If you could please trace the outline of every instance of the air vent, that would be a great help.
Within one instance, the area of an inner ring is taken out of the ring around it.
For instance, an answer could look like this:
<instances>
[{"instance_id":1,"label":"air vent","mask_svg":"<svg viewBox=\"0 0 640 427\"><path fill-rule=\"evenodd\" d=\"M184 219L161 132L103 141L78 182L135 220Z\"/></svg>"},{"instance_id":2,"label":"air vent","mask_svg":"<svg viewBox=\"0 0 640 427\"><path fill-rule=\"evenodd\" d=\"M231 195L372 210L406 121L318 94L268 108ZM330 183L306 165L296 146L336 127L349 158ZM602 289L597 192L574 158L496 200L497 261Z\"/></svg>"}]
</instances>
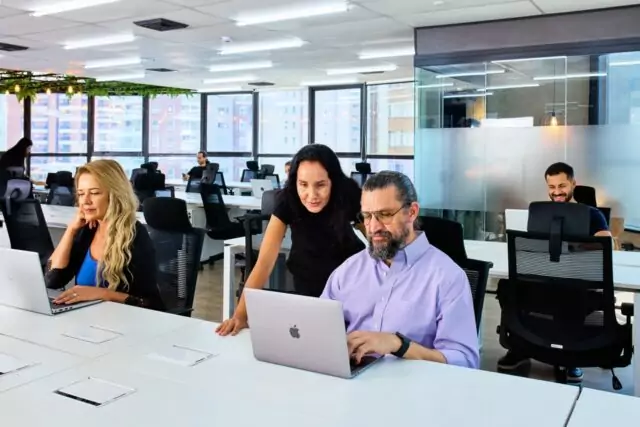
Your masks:
<instances>
[{"instance_id":1,"label":"air vent","mask_svg":"<svg viewBox=\"0 0 640 427\"><path fill-rule=\"evenodd\" d=\"M164 73L175 72L176 70L165 68L147 68L146 70L148 71Z\"/></svg>"},{"instance_id":2,"label":"air vent","mask_svg":"<svg viewBox=\"0 0 640 427\"><path fill-rule=\"evenodd\" d=\"M183 29L188 27L188 25L174 21L169 20L164 18L159 18L147 20L134 22L135 25L152 30L163 32L168 31Z\"/></svg>"},{"instance_id":3,"label":"air vent","mask_svg":"<svg viewBox=\"0 0 640 427\"><path fill-rule=\"evenodd\" d=\"M274 86L274 83L270 82L252 82L247 84L250 86L263 87Z\"/></svg>"},{"instance_id":4,"label":"air vent","mask_svg":"<svg viewBox=\"0 0 640 427\"><path fill-rule=\"evenodd\" d=\"M1 43L0 41L0 50L9 52L20 51L28 50L30 48L23 46L16 45L5 43Z\"/></svg>"}]
</instances>

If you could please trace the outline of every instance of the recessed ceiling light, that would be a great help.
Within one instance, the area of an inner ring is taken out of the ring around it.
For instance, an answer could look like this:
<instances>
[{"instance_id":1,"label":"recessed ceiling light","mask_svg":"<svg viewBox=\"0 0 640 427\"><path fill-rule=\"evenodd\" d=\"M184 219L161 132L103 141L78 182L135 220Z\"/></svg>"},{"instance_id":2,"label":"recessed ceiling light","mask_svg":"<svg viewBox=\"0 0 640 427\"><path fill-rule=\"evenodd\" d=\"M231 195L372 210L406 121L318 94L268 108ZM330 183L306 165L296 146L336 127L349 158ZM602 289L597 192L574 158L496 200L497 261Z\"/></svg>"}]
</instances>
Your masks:
<instances>
[{"instance_id":1,"label":"recessed ceiling light","mask_svg":"<svg viewBox=\"0 0 640 427\"><path fill-rule=\"evenodd\" d=\"M433 3L434 6L440 6L444 4L446 2L442 0L435 0Z\"/></svg>"},{"instance_id":2,"label":"recessed ceiling light","mask_svg":"<svg viewBox=\"0 0 640 427\"><path fill-rule=\"evenodd\" d=\"M417 86L417 89L432 88L438 88L451 87L455 84L451 83L441 83L437 84L433 84L421 85Z\"/></svg>"},{"instance_id":3,"label":"recessed ceiling light","mask_svg":"<svg viewBox=\"0 0 640 427\"><path fill-rule=\"evenodd\" d=\"M560 80L580 78L603 77L607 76L607 72L598 72L596 73L586 73L570 74L550 76L538 76L533 78L533 80L540 81Z\"/></svg>"},{"instance_id":4,"label":"recessed ceiling light","mask_svg":"<svg viewBox=\"0 0 640 427\"><path fill-rule=\"evenodd\" d=\"M567 56L551 56L550 57L546 57L524 58L513 59L497 60L491 62L495 64L504 63L515 63L522 62L535 61L554 60L567 59Z\"/></svg>"},{"instance_id":5,"label":"recessed ceiling light","mask_svg":"<svg viewBox=\"0 0 640 427\"><path fill-rule=\"evenodd\" d=\"M339 69L329 69L326 71L327 75L345 75L350 74L369 73L391 71L395 71L398 67L394 64L382 64L380 65L364 67L345 68Z\"/></svg>"},{"instance_id":6,"label":"recessed ceiling light","mask_svg":"<svg viewBox=\"0 0 640 427\"><path fill-rule=\"evenodd\" d=\"M96 77L96 81L101 82L110 81L133 80L137 79L141 79L145 77L145 72L138 72L136 73L117 74L111 75Z\"/></svg>"},{"instance_id":7,"label":"recessed ceiling light","mask_svg":"<svg viewBox=\"0 0 640 427\"><path fill-rule=\"evenodd\" d=\"M229 83L248 82L256 79L257 77L253 75L241 75L243 76L228 77L224 78L210 79L204 79L202 82L205 84L213 84L213 85Z\"/></svg>"},{"instance_id":8,"label":"recessed ceiling light","mask_svg":"<svg viewBox=\"0 0 640 427\"><path fill-rule=\"evenodd\" d=\"M127 57L125 58L119 58L107 59L101 60L89 61L85 63L85 69L93 69L100 68L115 67L140 64L143 60L139 57Z\"/></svg>"},{"instance_id":9,"label":"recessed ceiling light","mask_svg":"<svg viewBox=\"0 0 640 427\"><path fill-rule=\"evenodd\" d=\"M242 86L230 86L226 87L217 87L198 89L197 91L200 93L205 93L212 92L210 93L219 92L237 92L242 90Z\"/></svg>"},{"instance_id":10,"label":"recessed ceiling light","mask_svg":"<svg viewBox=\"0 0 640 427\"><path fill-rule=\"evenodd\" d=\"M322 4L296 8L289 5L287 8L277 12L252 15L240 15L235 19L238 26L244 26L283 21L306 18L343 12L349 11L349 3L344 2L335 2L328 4Z\"/></svg>"},{"instance_id":11,"label":"recessed ceiling light","mask_svg":"<svg viewBox=\"0 0 640 427\"><path fill-rule=\"evenodd\" d=\"M497 86L489 86L485 88L476 89L479 91L495 90L506 89L527 88L535 87L539 87L541 85L538 83L528 83L524 84L503 85Z\"/></svg>"},{"instance_id":12,"label":"recessed ceiling light","mask_svg":"<svg viewBox=\"0 0 640 427\"><path fill-rule=\"evenodd\" d=\"M409 46L405 47L392 49L378 50L364 51L359 54L359 59L364 60L370 59L387 58L394 57L411 56L415 56L415 50L413 46Z\"/></svg>"},{"instance_id":13,"label":"recessed ceiling light","mask_svg":"<svg viewBox=\"0 0 640 427\"><path fill-rule=\"evenodd\" d=\"M350 78L348 79L336 79L328 80L308 81L304 81L299 84L302 86L321 86L342 85L358 83L358 78Z\"/></svg>"},{"instance_id":14,"label":"recessed ceiling light","mask_svg":"<svg viewBox=\"0 0 640 427\"><path fill-rule=\"evenodd\" d=\"M56 14L66 12L97 6L118 2L122 0L70 0L43 6L34 7L31 11L31 16L38 17L46 15Z\"/></svg>"},{"instance_id":15,"label":"recessed ceiling light","mask_svg":"<svg viewBox=\"0 0 640 427\"><path fill-rule=\"evenodd\" d=\"M501 69L499 70L491 70L474 72L454 73L437 75L434 77L438 79L447 78L461 77L474 76L480 76L492 74L502 74L507 70Z\"/></svg>"},{"instance_id":16,"label":"recessed ceiling light","mask_svg":"<svg viewBox=\"0 0 640 427\"><path fill-rule=\"evenodd\" d=\"M481 93L463 94L459 94L445 95L442 97L443 99L462 98L469 98L484 97L493 95L493 93L491 92L484 92L486 93Z\"/></svg>"},{"instance_id":17,"label":"recessed ceiling light","mask_svg":"<svg viewBox=\"0 0 640 427\"><path fill-rule=\"evenodd\" d=\"M298 38L293 38L289 39L285 39L252 43L235 44L219 48L219 55L226 55L265 51L285 49L290 48L297 48L303 46L306 42Z\"/></svg>"},{"instance_id":18,"label":"recessed ceiling light","mask_svg":"<svg viewBox=\"0 0 640 427\"><path fill-rule=\"evenodd\" d=\"M613 67L621 66L625 66L640 65L640 60L628 60L626 61L620 61L610 62L609 65Z\"/></svg>"},{"instance_id":19,"label":"recessed ceiling light","mask_svg":"<svg viewBox=\"0 0 640 427\"><path fill-rule=\"evenodd\" d=\"M64 45L64 49L68 50L102 46L118 44L127 43L131 42L135 40L135 36L132 34L118 34L120 35L108 36L104 37L90 38L82 40L66 42Z\"/></svg>"},{"instance_id":20,"label":"recessed ceiling light","mask_svg":"<svg viewBox=\"0 0 640 427\"><path fill-rule=\"evenodd\" d=\"M254 61L252 62L243 62L231 63L212 65L209 69L210 72L221 72L236 71L245 70L262 69L274 67L272 61Z\"/></svg>"}]
</instances>

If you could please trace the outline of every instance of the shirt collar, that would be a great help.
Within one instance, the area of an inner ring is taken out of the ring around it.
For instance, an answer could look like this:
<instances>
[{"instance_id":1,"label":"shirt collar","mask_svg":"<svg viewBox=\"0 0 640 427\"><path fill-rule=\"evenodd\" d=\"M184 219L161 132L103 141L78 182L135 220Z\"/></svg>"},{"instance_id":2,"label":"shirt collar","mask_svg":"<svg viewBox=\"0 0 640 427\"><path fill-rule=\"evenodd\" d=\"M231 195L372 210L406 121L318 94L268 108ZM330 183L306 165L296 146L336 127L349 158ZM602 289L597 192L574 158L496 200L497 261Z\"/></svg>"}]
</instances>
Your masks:
<instances>
[{"instance_id":1,"label":"shirt collar","mask_svg":"<svg viewBox=\"0 0 640 427\"><path fill-rule=\"evenodd\" d=\"M424 232L417 232L417 236L414 241L399 251L394 258L392 264L401 264L409 266L413 265L429 248L431 246ZM376 260L376 262L381 262L383 261Z\"/></svg>"}]
</instances>

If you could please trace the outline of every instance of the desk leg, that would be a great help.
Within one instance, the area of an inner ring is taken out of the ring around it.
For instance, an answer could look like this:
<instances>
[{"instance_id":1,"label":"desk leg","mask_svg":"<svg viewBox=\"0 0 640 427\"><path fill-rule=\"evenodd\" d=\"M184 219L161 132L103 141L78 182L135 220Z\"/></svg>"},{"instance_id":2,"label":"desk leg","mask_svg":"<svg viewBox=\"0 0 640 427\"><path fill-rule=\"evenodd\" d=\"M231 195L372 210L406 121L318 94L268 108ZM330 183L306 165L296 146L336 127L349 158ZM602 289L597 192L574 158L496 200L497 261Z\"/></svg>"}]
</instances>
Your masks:
<instances>
[{"instance_id":1,"label":"desk leg","mask_svg":"<svg viewBox=\"0 0 640 427\"><path fill-rule=\"evenodd\" d=\"M634 315L633 324L632 329L634 349L634 353L632 359L633 376L634 388L634 395L640 398L640 325ZM634 292L634 313L640 311L640 292Z\"/></svg>"},{"instance_id":2,"label":"desk leg","mask_svg":"<svg viewBox=\"0 0 640 427\"><path fill-rule=\"evenodd\" d=\"M234 287L236 281L235 274L235 255L243 249L236 246L231 246L225 245L224 249L223 270L223 307L222 320L227 320L232 316L235 308L235 294Z\"/></svg>"}]
</instances>

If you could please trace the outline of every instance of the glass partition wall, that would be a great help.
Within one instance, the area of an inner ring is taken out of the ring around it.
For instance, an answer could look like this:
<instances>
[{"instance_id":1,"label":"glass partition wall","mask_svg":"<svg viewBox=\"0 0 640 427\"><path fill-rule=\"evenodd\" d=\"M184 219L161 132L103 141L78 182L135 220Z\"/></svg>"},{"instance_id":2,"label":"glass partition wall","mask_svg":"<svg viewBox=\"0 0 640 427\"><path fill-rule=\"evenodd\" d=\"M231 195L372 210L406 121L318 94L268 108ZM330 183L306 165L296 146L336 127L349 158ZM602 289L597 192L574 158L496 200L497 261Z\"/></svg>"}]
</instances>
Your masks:
<instances>
[{"instance_id":1,"label":"glass partition wall","mask_svg":"<svg viewBox=\"0 0 640 427\"><path fill-rule=\"evenodd\" d=\"M612 216L624 218L627 227L640 223L640 194L628 191L624 183L637 181L640 176L640 52L601 55L522 58L441 66L422 66L416 69L416 113L415 178L421 206L431 213L454 219L464 224L466 238L482 240L504 240L504 210L510 208L526 208L531 201L549 200L543 172L550 164L561 161L574 167L578 184L596 187L598 204L612 208Z\"/></svg>"}]
</instances>

